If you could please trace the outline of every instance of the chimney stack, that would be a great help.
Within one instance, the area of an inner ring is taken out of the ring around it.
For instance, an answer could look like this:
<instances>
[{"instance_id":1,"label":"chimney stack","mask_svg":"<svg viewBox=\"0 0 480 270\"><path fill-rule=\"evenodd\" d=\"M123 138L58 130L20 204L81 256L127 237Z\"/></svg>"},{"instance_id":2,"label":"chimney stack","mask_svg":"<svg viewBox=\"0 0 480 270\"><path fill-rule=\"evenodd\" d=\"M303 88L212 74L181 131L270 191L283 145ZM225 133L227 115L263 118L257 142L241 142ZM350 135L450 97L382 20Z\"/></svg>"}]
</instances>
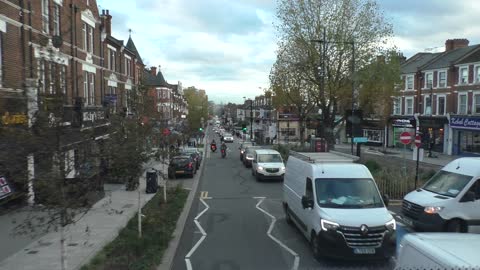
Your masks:
<instances>
[{"instance_id":1,"label":"chimney stack","mask_svg":"<svg viewBox=\"0 0 480 270\"><path fill-rule=\"evenodd\" d=\"M150 70L152 75L155 76L157 75L157 67L153 66L152 66Z\"/></svg>"},{"instance_id":2,"label":"chimney stack","mask_svg":"<svg viewBox=\"0 0 480 270\"><path fill-rule=\"evenodd\" d=\"M465 39L448 39L445 43L445 50L446 52L460 48L467 47L469 44L469 40Z\"/></svg>"},{"instance_id":3,"label":"chimney stack","mask_svg":"<svg viewBox=\"0 0 480 270\"><path fill-rule=\"evenodd\" d=\"M112 17L109 13L109 11L107 8L106 12L105 17L106 15L105 24L105 31L107 35L111 35L111 21Z\"/></svg>"}]
</instances>

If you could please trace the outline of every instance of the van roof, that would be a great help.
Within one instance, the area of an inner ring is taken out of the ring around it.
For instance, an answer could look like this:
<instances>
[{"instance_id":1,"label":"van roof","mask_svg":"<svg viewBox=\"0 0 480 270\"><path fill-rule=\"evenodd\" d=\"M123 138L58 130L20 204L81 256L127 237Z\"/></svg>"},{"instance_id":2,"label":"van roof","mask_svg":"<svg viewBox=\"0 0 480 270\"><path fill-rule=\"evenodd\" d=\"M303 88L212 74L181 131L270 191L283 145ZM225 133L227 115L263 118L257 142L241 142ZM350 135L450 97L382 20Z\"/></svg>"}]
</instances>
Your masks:
<instances>
[{"instance_id":1,"label":"van roof","mask_svg":"<svg viewBox=\"0 0 480 270\"><path fill-rule=\"evenodd\" d=\"M478 267L480 264L480 259L478 251L480 248L480 234L443 233L413 233L405 235L403 242L408 242L412 245L434 257L436 260L444 262L445 266L450 267L462 268L469 267Z\"/></svg>"},{"instance_id":2,"label":"van roof","mask_svg":"<svg viewBox=\"0 0 480 270\"><path fill-rule=\"evenodd\" d=\"M335 151L325 152L300 152L290 151L290 155L300 159L306 161L313 163L351 163L357 161L359 157L339 152Z\"/></svg>"},{"instance_id":3,"label":"van roof","mask_svg":"<svg viewBox=\"0 0 480 270\"><path fill-rule=\"evenodd\" d=\"M270 149L257 149L259 150L255 150L257 154L281 154L278 151Z\"/></svg>"},{"instance_id":4,"label":"van roof","mask_svg":"<svg viewBox=\"0 0 480 270\"><path fill-rule=\"evenodd\" d=\"M474 176L479 176L480 174L480 158L474 157L465 157L463 158L459 158L447 164L442 170L458 173L465 175Z\"/></svg>"},{"instance_id":5,"label":"van roof","mask_svg":"<svg viewBox=\"0 0 480 270\"><path fill-rule=\"evenodd\" d=\"M355 163L351 162L313 162L300 158L296 156L290 156L287 162L287 171L290 166L297 166L296 162L303 162L308 164L312 169L313 177L321 179L342 178L356 178L360 179L369 178L373 178L373 177L367 167L362 164Z\"/></svg>"}]
</instances>

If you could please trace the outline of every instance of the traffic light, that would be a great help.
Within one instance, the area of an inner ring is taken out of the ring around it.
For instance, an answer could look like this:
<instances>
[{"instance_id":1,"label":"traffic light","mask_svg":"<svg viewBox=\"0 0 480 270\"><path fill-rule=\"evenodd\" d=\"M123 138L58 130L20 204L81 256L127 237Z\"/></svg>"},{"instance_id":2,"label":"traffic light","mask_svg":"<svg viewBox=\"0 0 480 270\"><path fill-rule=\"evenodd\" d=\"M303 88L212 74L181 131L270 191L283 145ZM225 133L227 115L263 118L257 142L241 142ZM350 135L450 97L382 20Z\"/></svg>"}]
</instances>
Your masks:
<instances>
[{"instance_id":1,"label":"traffic light","mask_svg":"<svg viewBox=\"0 0 480 270\"><path fill-rule=\"evenodd\" d=\"M201 127L200 126L199 131L203 131L203 128Z\"/></svg>"},{"instance_id":2,"label":"traffic light","mask_svg":"<svg viewBox=\"0 0 480 270\"><path fill-rule=\"evenodd\" d=\"M243 133L246 133L247 129L246 124L242 124L242 129Z\"/></svg>"}]
</instances>

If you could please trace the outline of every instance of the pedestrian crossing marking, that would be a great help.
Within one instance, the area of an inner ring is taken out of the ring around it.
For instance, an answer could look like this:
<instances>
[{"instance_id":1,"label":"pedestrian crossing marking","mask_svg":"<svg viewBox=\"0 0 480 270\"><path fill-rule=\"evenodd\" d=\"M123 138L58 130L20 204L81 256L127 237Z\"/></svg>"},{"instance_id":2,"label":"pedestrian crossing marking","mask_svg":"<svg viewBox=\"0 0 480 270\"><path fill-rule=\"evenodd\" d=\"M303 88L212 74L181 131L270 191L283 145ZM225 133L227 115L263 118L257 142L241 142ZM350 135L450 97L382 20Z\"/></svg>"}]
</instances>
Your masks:
<instances>
[{"instance_id":1,"label":"pedestrian crossing marking","mask_svg":"<svg viewBox=\"0 0 480 270\"><path fill-rule=\"evenodd\" d=\"M208 197L208 191L201 191L200 196L201 199L213 199L210 197Z\"/></svg>"}]
</instances>

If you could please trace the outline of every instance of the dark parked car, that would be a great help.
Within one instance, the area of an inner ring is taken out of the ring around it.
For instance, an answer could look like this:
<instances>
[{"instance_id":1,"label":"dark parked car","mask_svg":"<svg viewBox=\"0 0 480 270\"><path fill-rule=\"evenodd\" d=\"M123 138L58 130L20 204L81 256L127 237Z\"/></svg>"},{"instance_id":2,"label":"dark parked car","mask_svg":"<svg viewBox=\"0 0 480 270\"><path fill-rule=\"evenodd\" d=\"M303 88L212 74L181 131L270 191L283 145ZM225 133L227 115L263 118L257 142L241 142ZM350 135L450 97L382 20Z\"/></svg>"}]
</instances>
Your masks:
<instances>
[{"instance_id":1,"label":"dark parked car","mask_svg":"<svg viewBox=\"0 0 480 270\"><path fill-rule=\"evenodd\" d=\"M252 161L254 157L254 151L262 148L259 146L247 146L245 149L243 162L245 166L245 167L250 168L252 165Z\"/></svg>"},{"instance_id":2,"label":"dark parked car","mask_svg":"<svg viewBox=\"0 0 480 270\"><path fill-rule=\"evenodd\" d=\"M194 160L191 156L187 155L180 155L172 158L170 161L168 169L168 177L171 179L178 175L186 175L191 178L193 178L193 177L196 172L195 162Z\"/></svg>"},{"instance_id":3,"label":"dark parked car","mask_svg":"<svg viewBox=\"0 0 480 270\"><path fill-rule=\"evenodd\" d=\"M240 159L243 163L243 160L245 149L247 146L253 146L253 143L251 142L243 142L240 146L239 148L240 152Z\"/></svg>"},{"instance_id":4,"label":"dark parked car","mask_svg":"<svg viewBox=\"0 0 480 270\"><path fill-rule=\"evenodd\" d=\"M184 148L186 149L181 149L180 152L183 155L190 155L194 159L196 168L198 170L202 161L202 155L200 151L197 150L199 149L193 148Z\"/></svg>"}]
</instances>

